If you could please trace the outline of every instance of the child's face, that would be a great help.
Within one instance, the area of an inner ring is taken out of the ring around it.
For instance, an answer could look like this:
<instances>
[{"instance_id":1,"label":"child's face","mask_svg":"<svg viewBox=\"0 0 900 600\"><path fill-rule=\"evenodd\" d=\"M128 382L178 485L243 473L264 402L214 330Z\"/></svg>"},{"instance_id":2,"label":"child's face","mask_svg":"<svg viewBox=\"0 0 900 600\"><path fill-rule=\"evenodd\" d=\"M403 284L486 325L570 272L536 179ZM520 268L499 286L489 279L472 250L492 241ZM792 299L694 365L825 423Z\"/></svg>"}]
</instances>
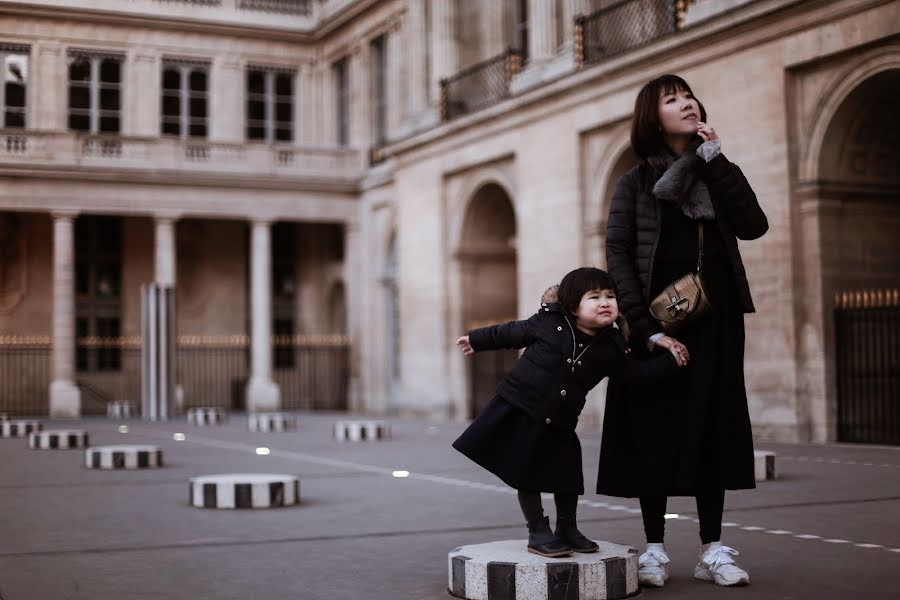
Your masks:
<instances>
[{"instance_id":1,"label":"child's face","mask_svg":"<svg viewBox=\"0 0 900 600\"><path fill-rule=\"evenodd\" d=\"M601 329L612 325L618 317L618 308L614 290L606 289L589 291L583 295L578 307L576 314L577 323L585 328L594 329Z\"/></svg>"}]
</instances>

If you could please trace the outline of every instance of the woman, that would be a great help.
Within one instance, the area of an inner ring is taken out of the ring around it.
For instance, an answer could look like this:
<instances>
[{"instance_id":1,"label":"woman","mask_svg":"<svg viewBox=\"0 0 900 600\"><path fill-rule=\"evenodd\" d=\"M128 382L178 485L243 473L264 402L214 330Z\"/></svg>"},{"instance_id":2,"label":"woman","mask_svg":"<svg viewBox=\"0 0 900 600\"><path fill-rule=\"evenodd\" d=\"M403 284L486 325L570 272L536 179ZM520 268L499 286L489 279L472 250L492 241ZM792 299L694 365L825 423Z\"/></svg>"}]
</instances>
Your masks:
<instances>
[{"instance_id":1,"label":"woman","mask_svg":"<svg viewBox=\"0 0 900 600\"><path fill-rule=\"evenodd\" d=\"M620 306L630 325L632 346L650 351L659 347L690 359L690 365L670 381L656 386L649 394L613 388L607 403L598 479L598 493L627 497L639 497L648 545L640 560L639 579L642 584L661 587L668 578L668 558L663 542L667 496L696 496L702 546L694 577L727 586L749 584L749 575L734 563L735 550L720 543L725 490L755 488L753 446L743 372L744 346L744 313L755 312L736 239L753 240L767 232L768 222L742 172L721 153L721 143L714 129L706 123L706 111L682 78L668 74L646 84L637 96L631 135L633 150L643 160L619 179L610 205L606 247L609 271L616 284ZM713 310L674 337L665 334L649 312L649 303L671 282L696 269L700 245L698 225L703 229L703 280Z\"/></svg>"}]
</instances>

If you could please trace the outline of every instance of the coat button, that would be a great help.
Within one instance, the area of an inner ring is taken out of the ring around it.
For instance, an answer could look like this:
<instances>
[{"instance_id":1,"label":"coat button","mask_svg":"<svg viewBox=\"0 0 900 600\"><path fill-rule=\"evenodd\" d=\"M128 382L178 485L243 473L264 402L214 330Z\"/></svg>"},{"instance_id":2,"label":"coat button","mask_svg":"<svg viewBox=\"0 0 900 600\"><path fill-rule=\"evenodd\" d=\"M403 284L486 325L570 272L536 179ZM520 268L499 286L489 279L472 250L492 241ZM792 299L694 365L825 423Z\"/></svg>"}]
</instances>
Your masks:
<instances>
[{"instance_id":1,"label":"coat button","mask_svg":"<svg viewBox=\"0 0 900 600\"><path fill-rule=\"evenodd\" d=\"M582 365L582 361L579 360L577 363L578 365Z\"/></svg>"},{"instance_id":2,"label":"coat button","mask_svg":"<svg viewBox=\"0 0 900 600\"><path fill-rule=\"evenodd\" d=\"M544 310L549 312L549 308L544 308Z\"/></svg>"},{"instance_id":3,"label":"coat button","mask_svg":"<svg viewBox=\"0 0 900 600\"><path fill-rule=\"evenodd\" d=\"M560 395L564 397L568 394L567 393L565 389L564 389L560 391Z\"/></svg>"},{"instance_id":4,"label":"coat button","mask_svg":"<svg viewBox=\"0 0 900 600\"><path fill-rule=\"evenodd\" d=\"M584 344L580 343L579 342L578 347L583 347L583 345Z\"/></svg>"},{"instance_id":5,"label":"coat button","mask_svg":"<svg viewBox=\"0 0 900 600\"><path fill-rule=\"evenodd\" d=\"M572 359L571 358L567 358L567 363L571 364L572 363Z\"/></svg>"},{"instance_id":6,"label":"coat button","mask_svg":"<svg viewBox=\"0 0 900 600\"><path fill-rule=\"evenodd\" d=\"M541 306L546 307L547 305L546 303L542 303Z\"/></svg>"},{"instance_id":7,"label":"coat button","mask_svg":"<svg viewBox=\"0 0 900 600\"><path fill-rule=\"evenodd\" d=\"M558 331L562 331L562 327L560 326L558 326L557 329Z\"/></svg>"},{"instance_id":8,"label":"coat button","mask_svg":"<svg viewBox=\"0 0 900 600\"><path fill-rule=\"evenodd\" d=\"M550 418L546 418L545 422L549 425L550 423L551 425L551 420Z\"/></svg>"}]
</instances>

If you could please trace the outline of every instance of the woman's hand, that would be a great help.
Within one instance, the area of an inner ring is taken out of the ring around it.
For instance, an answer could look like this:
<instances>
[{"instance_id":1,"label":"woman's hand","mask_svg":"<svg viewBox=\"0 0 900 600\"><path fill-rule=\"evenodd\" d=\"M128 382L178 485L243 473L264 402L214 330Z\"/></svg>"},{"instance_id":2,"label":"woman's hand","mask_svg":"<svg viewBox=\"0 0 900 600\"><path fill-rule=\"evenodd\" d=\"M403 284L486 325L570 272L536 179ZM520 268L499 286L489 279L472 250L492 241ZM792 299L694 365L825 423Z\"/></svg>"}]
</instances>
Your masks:
<instances>
[{"instance_id":1,"label":"woman's hand","mask_svg":"<svg viewBox=\"0 0 900 600\"><path fill-rule=\"evenodd\" d=\"M656 345L669 351L674 357L679 367L687 365L690 359L689 353L687 347L676 339L669 336L663 336L655 342Z\"/></svg>"},{"instance_id":2,"label":"woman's hand","mask_svg":"<svg viewBox=\"0 0 900 600\"><path fill-rule=\"evenodd\" d=\"M456 345L460 347L466 357L467 356L473 355L475 352L470 343L469 336L465 335L460 337L455 341Z\"/></svg>"},{"instance_id":3,"label":"woman's hand","mask_svg":"<svg viewBox=\"0 0 900 600\"><path fill-rule=\"evenodd\" d=\"M706 123L702 122L698 122L697 125L698 130L697 131L698 135L706 142L719 139L718 135L713 128Z\"/></svg>"}]
</instances>

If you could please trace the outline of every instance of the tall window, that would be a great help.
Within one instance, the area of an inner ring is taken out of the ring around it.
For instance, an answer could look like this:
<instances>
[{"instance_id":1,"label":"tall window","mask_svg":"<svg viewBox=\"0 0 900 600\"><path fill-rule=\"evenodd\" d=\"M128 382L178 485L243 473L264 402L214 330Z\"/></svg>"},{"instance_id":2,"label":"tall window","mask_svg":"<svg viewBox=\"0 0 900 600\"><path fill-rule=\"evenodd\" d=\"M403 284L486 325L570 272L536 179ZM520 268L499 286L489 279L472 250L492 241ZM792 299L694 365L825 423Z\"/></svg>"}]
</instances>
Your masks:
<instances>
[{"instance_id":1,"label":"tall window","mask_svg":"<svg viewBox=\"0 0 900 600\"><path fill-rule=\"evenodd\" d=\"M372 90L373 130L375 142L380 145L386 141L387 135L386 61L386 37L382 35L371 42L372 74Z\"/></svg>"},{"instance_id":2,"label":"tall window","mask_svg":"<svg viewBox=\"0 0 900 600\"><path fill-rule=\"evenodd\" d=\"M69 68L69 129L94 133L104 132L119 133L121 128L121 76L123 57L116 55L103 55L80 51L70 53L68 60Z\"/></svg>"},{"instance_id":3,"label":"tall window","mask_svg":"<svg viewBox=\"0 0 900 600\"><path fill-rule=\"evenodd\" d=\"M83 216L77 219L75 225L76 330L76 338L94 337L115 338L121 335L122 222L119 217ZM118 371L121 367L121 350L115 343L99 347L89 346L79 343L76 347L76 366L79 371Z\"/></svg>"},{"instance_id":4,"label":"tall window","mask_svg":"<svg viewBox=\"0 0 900 600\"><path fill-rule=\"evenodd\" d=\"M279 142L290 142L293 138L293 81L295 74L291 72L265 68L252 67L248 69L246 78L247 104L246 134L248 140L263 140L268 143Z\"/></svg>"},{"instance_id":5,"label":"tall window","mask_svg":"<svg viewBox=\"0 0 900 600\"><path fill-rule=\"evenodd\" d=\"M332 68L334 77L336 109L337 143L343 147L349 144L350 99L348 58L344 57L333 64Z\"/></svg>"},{"instance_id":6,"label":"tall window","mask_svg":"<svg viewBox=\"0 0 900 600\"><path fill-rule=\"evenodd\" d=\"M513 0L513 46L522 53L522 57L527 60L528 56L529 38L528 11L528 0Z\"/></svg>"},{"instance_id":7,"label":"tall window","mask_svg":"<svg viewBox=\"0 0 900 600\"><path fill-rule=\"evenodd\" d=\"M28 70L28 47L22 46L4 45L0 44L0 63L3 69L4 84L0 91L0 127L9 128L24 128L26 119L26 105Z\"/></svg>"},{"instance_id":8,"label":"tall window","mask_svg":"<svg viewBox=\"0 0 900 600\"><path fill-rule=\"evenodd\" d=\"M205 138L208 134L208 98L209 64L173 61L164 61L162 74L161 121L161 134L183 137L194 137Z\"/></svg>"}]
</instances>

